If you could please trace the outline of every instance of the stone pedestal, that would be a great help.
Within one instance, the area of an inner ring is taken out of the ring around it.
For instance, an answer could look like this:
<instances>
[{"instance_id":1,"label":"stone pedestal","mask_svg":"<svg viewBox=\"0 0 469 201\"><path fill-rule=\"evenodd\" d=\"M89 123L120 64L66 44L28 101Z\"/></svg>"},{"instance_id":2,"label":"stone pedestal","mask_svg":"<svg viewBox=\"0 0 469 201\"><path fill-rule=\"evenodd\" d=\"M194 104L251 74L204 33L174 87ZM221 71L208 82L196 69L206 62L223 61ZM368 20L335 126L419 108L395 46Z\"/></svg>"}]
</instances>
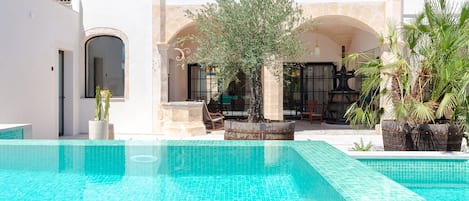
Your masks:
<instances>
[{"instance_id":1,"label":"stone pedestal","mask_svg":"<svg viewBox=\"0 0 469 201\"><path fill-rule=\"evenodd\" d=\"M177 137L180 136L187 136L206 135L206 130L205 126L203 122L203 102L170 102L162 104L163 118L163 131L165 135Z\"/></svg>"}]
</instances>

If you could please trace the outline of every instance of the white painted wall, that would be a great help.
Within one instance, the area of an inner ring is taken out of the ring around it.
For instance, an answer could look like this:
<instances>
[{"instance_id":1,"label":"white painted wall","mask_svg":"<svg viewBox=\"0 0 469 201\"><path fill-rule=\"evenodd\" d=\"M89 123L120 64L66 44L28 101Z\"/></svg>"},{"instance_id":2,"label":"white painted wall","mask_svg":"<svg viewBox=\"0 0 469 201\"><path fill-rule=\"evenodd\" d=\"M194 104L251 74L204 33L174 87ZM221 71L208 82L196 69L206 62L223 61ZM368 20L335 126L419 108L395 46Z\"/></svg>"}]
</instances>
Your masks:
<instances>
[{"instance_id":1,"label":"white painted wall","mask_svg":"<svg viewBox=\"0 0 469 201\"><path fill-rule=\"evenodd\" d=\"M2 30L0 34L0 73L0 123L32 123L32 138L39 139L58 139L58 50L66 50L65 60L66 92L66 104L70 108L66 111L75 114L66 114L66 134L70 135L78 131L78 127L74 123L78 114L77 100L77 96L71 90L77 83L72 76L78 65L78 43L80 36L79 15L74 11L51 0L5 0L0 2L0 26Z\"/></svg>"},{"instance_id":2,"label":"white painted wall","mask_svg":"<svg viewBox=\"0 0 469 201\"><path fill-rule=\"evenodd\" d=\"M325 35L309 31L302 34L299 39L303 44L309 51L300 61L309 62L338 62L341 57L341 49L340 45L335 42ZM320 51L320 55L318 56L314 55L314 47L318 44Z\"/></svg>"},{"instance_id":3,"label":"white painted wall","mask_svg":"<svg viewBox=\"0 0 469 201\"><path fill-rule=\"evenodd\" d=\"M110 122L114 124L115 132L120 133L150 133L152 129L152 36L152 0L141 0L137 1L119 0L81 0L81 6L83 17L83 24L84 30L101 27L114 28L124 33L128 38L128 43L123 42L129 46L129 53L128 57L129 69L129 83L129 95L127 99L117 99L111 100L110 113ZM84 58L81 59L80 84L79 89L81 98L80 103L80 132L84 133L88 133L88 120L92 120L94 113L94 99L90 99L84 98ZM82 41L81 47L84 48L84 41Z\"/></svg>"},{"instance_id":4,"label":"white painted wall","mask_svg":"<svg viewBox=\"0 0 469 201\"><path fill-rule=\"evenodd\" d=\"M424 0L403 0L403 13L404 15L409 14L418 14L418 13L423 11ZM445 0L447 1L449 5L453 5L456 6L457 9L460 9L464 2L469 2L468 0Z\"/></svg>"},{"instance_id":5,"label":"white painted wall","mask_svg":"<svg viewBox=\"0 0 469 201\"><path fill-rule=\"evenodd\" d=\"M79 117L80 113L79 108L79 91L75 90L78 86L79 80L78 81L80 56L79 51L79 40L74 40L74 38L70 38L75 44L76 49L72 51L71 50L63 49L64 53L64 81L65 79L64 88L64 97L65 95L64 104L64 135L75 135L79 133ZM79 30L81 30L81 26L78 26ZM83 31L79 31L80 33Z\"/></svg>"},{"instance_id":6,"label":"white painted wall","mask_svg":"<svg viewBox=\"0 0 469 201\"><path fill-rule=\"evenodd\" d=\"M410 22L415 18L417 14L423 11L424 0L403 0L403 17L404 22ZM455 6L455 9L459 12L461 7L464 3L465 2L469 2L469 0L445 0L447 1L449 5L451 5Z\"/></svg>"},{"instance_id":7,"label":"white painted wall","mask_svg":"<svg viewBox=\"0 0 469 201\"><path fill-rule=\"evenodd\" d=\"M349 53L358 52L362 52L376 48L379 44L378 43L378 38L372 34L368 32L361 30L357 30L352 39L351 44L349 48Z\"/></svg>"}]
</instances>

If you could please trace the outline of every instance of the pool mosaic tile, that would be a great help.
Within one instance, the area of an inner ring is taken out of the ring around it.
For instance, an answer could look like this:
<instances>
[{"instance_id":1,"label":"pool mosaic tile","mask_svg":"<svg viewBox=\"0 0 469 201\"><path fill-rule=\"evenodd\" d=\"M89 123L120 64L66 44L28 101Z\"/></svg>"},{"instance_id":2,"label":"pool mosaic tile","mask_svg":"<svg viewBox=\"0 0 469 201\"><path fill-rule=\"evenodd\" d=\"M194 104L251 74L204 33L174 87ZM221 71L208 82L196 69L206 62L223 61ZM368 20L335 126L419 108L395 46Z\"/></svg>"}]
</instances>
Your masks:
<instances>
[{"instance_id":1,"label":"pool mosaic tile","mask_svg":"<svg viewBox=\"0 0 469 201\"><path fill-rule=\"evenodd\" d=\"M313 167L347 200L410 200L408 201L425 200L413 192L393 181L383 175L372 170L372 169L349 157L344 153L336 150L335 148L324 142L315 142L323 145L319 146L308 146L306 142L299 142L295 146L295 150L307 160L310 164Z\"/></svg>"},{"instance_id":2,"label":"pool mosaic tile","mask_svg":"<svg viewBox=\"0 0 469 201\"><path fill-rule=\"evenodd\" d=\"M21 128L12 128L10 129L0 130L0 139L22 139L24 138L23 129Z\"/></svg>"},{"instance_id":3,"label":"pool mosaic tile","mask_svg":"<svg viewBox=\"0 0 469 201\"><path fill-rule=\"evenodd\" d=\"M375 158L359 159L362 163L366 164L379 172L396 181L422 196L428 201L464 201L469 200L469 160L465 159L449 159L441 158L413 159L401 158L397 157L395 158Z\"/></svg>"},{"instance_id":4,"label":"pool mosaic tile","mask_svg":"<svg viewBox=\"0 0 469 201\"><path fill-rule=\"evenodd\" d=\"M462 183L469 184L469 160L445 159L360 159L361 162L367 165L400 183L418 183L435 184L439 183L443 184L452 183Z\"/></svg>"}]
</instances>

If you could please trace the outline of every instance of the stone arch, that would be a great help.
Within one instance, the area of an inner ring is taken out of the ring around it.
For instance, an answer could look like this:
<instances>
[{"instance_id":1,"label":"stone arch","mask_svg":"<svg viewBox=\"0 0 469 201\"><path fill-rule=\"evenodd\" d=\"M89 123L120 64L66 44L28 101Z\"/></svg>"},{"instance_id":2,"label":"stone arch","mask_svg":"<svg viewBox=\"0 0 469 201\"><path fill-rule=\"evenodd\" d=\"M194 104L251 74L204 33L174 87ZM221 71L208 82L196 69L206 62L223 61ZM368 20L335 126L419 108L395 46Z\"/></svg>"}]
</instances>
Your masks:
<instances>
[{"instance_id":1,"label":"stone arch","mask_svg":"<svg viewBox=\"0 0 469 201\"><path fill-rule=\"evenodd\" d=\"M170 49L172 49L176 47L183 49L185 48L189 48L191 50L189 51L185 51L185 54L186 58L190 56L197 48L197 44L193 43L190 41L186 42L183 44L178 44L176 43L178 38L181 37L196 33L197 23L193 22L190 22L182 27L182 28L174 32L173 36L172 34L167 43ZM175 59L179 54L179 52L170 50L168 53L168 57L171 59Z\"/></svg>"},{"instance_id":2,"label":"stone arch","mask_svg":"<svg viewBox=\"0 0 469 201\"><path fill-rule=\"evenodd\" d=\"M189 58L193 52L195 52L197 48L196 44L190 41L184 42L184 44L177 44L177 39L180 37L186 36L190 34L196 33L196 29L197 25L195 22L189 22L183 26L179 29L174 31L167 41L168 47L168 54L167 52L169 62L168 66L169 100L172 101L178 101L185 100L189 98L187 93L188 89L189 76L188 74L191 69L190 65L180 64L180 61L177 60L177 57L181 56L181 52L174 49L175 48L180 48L184 54L185 58Z\"/></svg>"},{"instance_id":3,"label":"stone arch","mask_svg":"<svg viewBox=\"0 0 469 201\"><path fill-rule=\"evenodd\" d=\"M313 19L319 23L319 27L322 24L326 24L345 25L350 26L367 32L377 37L379 36L379 32L374 28L370 26L365 22L353 17L341 15L325 15L321 16L318 16Z\"/></svg>"},{"instance_id":4,"label":"stone arch","mask_svg":"<svg viewBox=\"0 0 469 201\"><path fill-rule=\"evenodd\" d=\"M84 44L91 38L98 36L105 35L114 36L120 38L124 43L124 45L128 46L128 39L127 35L123 32L119 30L114 28L104 27L94 27L96 28L91 28L85 31L85 36L82 41L82 44Z\"/></svg>"},{"instance_id":5,"label":"stone arch","mask_svg":"<svg viewBox=\"0 0 469 201\"><path fill-rule=\"evenodd\" d=\"M341 54L341 46L346 46L346 52L362 52L372 50L379 46L378 42L379 34L375 29L364 22L358 19L352 17L341 15L321 15L311 19L314 21L312 29L308 27L306 32L300 34L300 38L309 48L311 50L312 46L318 46L327 47L326 49L329 53L327 59L323 56L314 58L309 58L310 61L329 61L332 59L336 61L340 60ZM309 22L298 25L300 27L305 26L309 26ZM335 55L333 59L331 54ZM327 39L331 39L328 42Z\"/></svg>"},{"instance_id":6,"label":"stone arch","mask_svg":"<svg viewBox=\"0 0 469 201\"><path fill-rule=\"evenodd\" d=\"M197 28L197 23L193 21L190 21L182 26L178 29L177 30L173 30L170 34L170 36L166 42L170 45L172 45L172 44L177 38L178 37L185 34L183 33L186 31L195 31L196 26Z\"/></svg>"},{"instance_id":7,"label":"stone arch","mask_svg":"<svg viewBox=\"0 0 469 201\"><path fill-rule=\"evenodd\" d=\"M367 30L371 33L379 34L383 32L385 27L386 22L385 17L385 2L364 2L344 3L330 2L328 3L316 3L312 4L302 5L304 12L303 16L310 17L313 19L319 19L325 16L335 16L340 18L344 18L353 19L366 25L368 28L363 30Z\"/></svg>"},{"instance_id":8,"label":"stone arch","mask_svg":"<svg viewBox=\"0 0 469 201\"><path fill-rule=\"evenodd\" d=\"M114 28L104 27L95 27L85 31L85 35L82 40L80 44L81 44L81 49L83 57L82 61L83 67L83 74L86 67L87 60L86 49L87 42L94 38L101 36L109 36L117 38L121 40L124 46L124 94L123 98L126 100L129 96L129 87L130 89L129 82L130 78L129 71L130 73L129 66L130 63L129 58L130 53L129 46L129 41L127 35L123 32L119 30ZM86 74L80 79L83 79L86 83ZM85 88L85 83L81 87ZM81 96L85 98L85 95ZM117 98L113 98L114 100Z\"/></svg>"}]
</instances>

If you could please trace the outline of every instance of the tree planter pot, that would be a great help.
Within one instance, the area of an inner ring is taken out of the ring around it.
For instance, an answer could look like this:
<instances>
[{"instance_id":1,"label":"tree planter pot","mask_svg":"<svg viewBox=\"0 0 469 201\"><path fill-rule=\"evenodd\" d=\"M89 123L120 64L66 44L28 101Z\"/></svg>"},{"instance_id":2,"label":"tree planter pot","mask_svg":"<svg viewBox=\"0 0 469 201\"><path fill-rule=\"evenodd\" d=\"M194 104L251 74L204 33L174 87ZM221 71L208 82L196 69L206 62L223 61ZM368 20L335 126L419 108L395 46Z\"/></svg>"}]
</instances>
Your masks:
<instances>
[{"instance_id":1,"label":"tree planter pot","mask_svg":"<svg viewBox=\"0 0 469 201\"><path fill-rule=\"evenodd\" d=\"M91 120L89 122L89 139L92 140L103 140L108 139L109 132L109 128L108 121L102 120L99 121Z\"/></svg>"},{"instance_id":2,"label":"tree planter pot","mask_svg":"<svg viewBox=\"0 0 469 201\"><path fill-rule=\"evenodd\" d=\"M227 120L225 123L225 130L224 139L227 140L294 140L295 122L293 121L275 121L260 123L249 123L245 121Z\"/></svg>"},{"instance_id":3,"label":"tree planter pot","mask_svg":"<svg viewBox=\"0 0 469 201\"><path fill-rule=\"evenodd\" d=\"M463 135L463 131L458 126L449 124L423 124L412 127L410 127L395 121L382 121L381 125L383 138L384 150L387 151L460 151Z\"/></svg>"}]
</instances>

